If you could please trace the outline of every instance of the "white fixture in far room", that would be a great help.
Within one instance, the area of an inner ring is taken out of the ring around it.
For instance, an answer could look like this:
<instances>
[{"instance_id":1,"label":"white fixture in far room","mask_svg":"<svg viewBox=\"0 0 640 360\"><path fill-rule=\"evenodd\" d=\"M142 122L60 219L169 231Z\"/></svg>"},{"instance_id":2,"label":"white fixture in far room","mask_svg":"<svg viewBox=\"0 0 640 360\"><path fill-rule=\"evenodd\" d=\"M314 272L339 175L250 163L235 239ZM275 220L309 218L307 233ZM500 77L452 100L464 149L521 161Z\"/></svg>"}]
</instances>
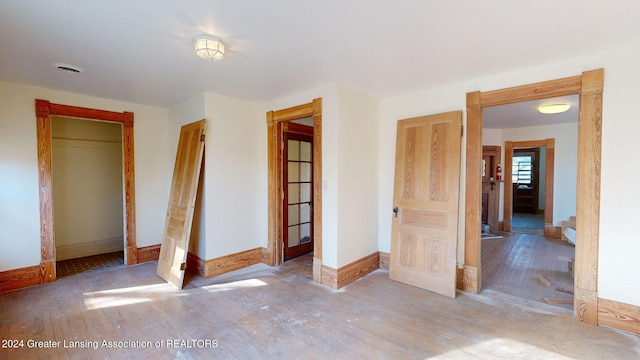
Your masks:
<instances>
[{"instance_id":1,"label":"white fixture in far room","mask_svg":"<svg viewBox=\"0 0 640 360\"><path fill-rule=\"evenodd\" d=\"M197 56L203 59L208 60L220 60L224 58L225 54L225 47L223 43L218 39L208 35L201 35L194 38L195 46L195 52Z\"/></svg>"},{"instance_id":2,"label":"white fixture in far room","mask_svg":"<svg viewBox=\"0 0 640 360\"><path fill-rule=\"evenodd\" d=\"M555 114L565 112L569 110L571 106L568 104L549 104L547 105L542 105L538 107L538 111L541 113L546 114Z\"/></svg>"}]
</instances>

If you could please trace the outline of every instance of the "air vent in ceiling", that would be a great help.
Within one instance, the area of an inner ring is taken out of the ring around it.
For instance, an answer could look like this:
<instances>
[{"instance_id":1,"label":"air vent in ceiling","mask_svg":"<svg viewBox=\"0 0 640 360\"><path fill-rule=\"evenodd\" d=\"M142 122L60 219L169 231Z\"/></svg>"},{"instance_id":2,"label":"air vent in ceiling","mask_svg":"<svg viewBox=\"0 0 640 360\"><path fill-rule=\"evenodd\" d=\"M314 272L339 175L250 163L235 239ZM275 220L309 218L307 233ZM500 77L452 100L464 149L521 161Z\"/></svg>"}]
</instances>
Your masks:
<instances>
[{"instance_id":1,"label":"air vent in ceiling","mask_svg":"<svg viewBox=\"0 0 640 360\"><path fill-rule=\"evenodd\" d=\"M56 68L60 70L72 73L80 73L85 71L85 70L79 67L73 65L62 63L53 63L52 65Z\"/></svg>"}]
</instances>

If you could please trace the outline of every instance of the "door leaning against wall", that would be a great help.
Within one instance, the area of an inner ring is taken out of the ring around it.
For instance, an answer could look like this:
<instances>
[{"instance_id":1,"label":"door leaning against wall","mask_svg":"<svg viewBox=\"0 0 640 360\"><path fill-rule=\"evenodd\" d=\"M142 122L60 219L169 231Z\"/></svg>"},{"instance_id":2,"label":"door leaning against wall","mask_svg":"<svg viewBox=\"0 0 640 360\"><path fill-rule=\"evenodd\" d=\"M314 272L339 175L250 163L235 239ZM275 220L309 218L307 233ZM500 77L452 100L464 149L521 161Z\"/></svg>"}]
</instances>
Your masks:
<instances>
[{"instance_id":1,"label":"door leaning against wall","mask_svg":"<svg viewBox=\"0 0 640 360\"><path fill-rule=\"evenodd\" d=\"M456 262L460 163L461 127L462 111L445 113L408 119L398 121L396 158L390 263L390 278L405 283L451 297L456 297Z\"/></svg>"}]
</instances>

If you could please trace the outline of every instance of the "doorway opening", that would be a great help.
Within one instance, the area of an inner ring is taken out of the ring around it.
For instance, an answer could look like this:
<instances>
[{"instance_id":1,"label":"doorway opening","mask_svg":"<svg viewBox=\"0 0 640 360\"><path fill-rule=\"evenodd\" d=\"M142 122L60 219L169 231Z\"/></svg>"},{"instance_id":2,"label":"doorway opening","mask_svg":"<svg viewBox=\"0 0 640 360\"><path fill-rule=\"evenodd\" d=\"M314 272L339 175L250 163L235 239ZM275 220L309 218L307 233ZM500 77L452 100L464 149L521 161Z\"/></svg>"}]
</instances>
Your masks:
<instances>
[{"instance_id":1,"label":"doorway opening","mask_svg":"<svg viewBox=\"0 0 640 360\"><path fill-rule=\"evenodd\" d=\"M578 124L577 193L581 195L576 200L576 241L574 270L574 313L577 320L598 325L598 298L597 289L599 228L600 184L602 105L604 69L583 72L578 76L487 92L475 92L467 94L467 131L465 205L466 222L465 231L465 258L461 284L463 290L476 293L481 290L481 275L480 216L472 216L480 213L481 195L479 180L481 176L483 108L532 100L578 94L580 107Z\"/></svg>"},{"instance_id":2,"label":"doorway opening","mask_svg":"<svg viewBox=\"0 0 640 360\"><path fill-rule=\"evenodd\" d=\"M503 219L501 236L494 239L482 239L481 244L481 259L483 288L537 302L553 305L566 310L573 309L573 274L569 263L575 256L575 249L569 242L560 240L553 222L555 184L560 183L559 201L566 203L568 197L575 205L575 198L568 194L575 191L575 182L571 183L575 176L575 161L577 149L564 146L561 161L555 164L556 138L549 138L540 140L512 141L500 141L505 146L503 192L500 196L503 204ZM528 138L534 130L548 135L553 134L558 135L564 144L571 143L568 138L574 138L578 116L576 112L541 127L541 121L516 123L500 129L485 129L485 133L496 142L497 134L506 139L519 138ZM488 123L494 124L493 116L498 116L495 108L485 114ZM555 181L556 174L562 175L564 181ZM536 108L528 102L521 106ZM561 167L560 171L555 172L554 165ZM561 211L568 206L562 203ZM568 311L558 312L569 316ZM569 211L575 215L575 207Z\"/></svg>"},{"instance_id":3,"label":"doorway opening","mask_svg":"<svg viewBox=\"0 0 640 360\"><path fill-rule=\"evenodd\" d=\"M283 188L283 221L282 228L287 230L283 230L283 258L285 262L313 251L313 173L312 169L313 161L312 151L313 145L313 126L299 125L297 122L284 123L283 159L283 179L286 184ZM310 274L313 267L309 267Z\"/></svg>"},{"instance_id":4,"label":"doorway opening","mask_svg":"<svg viewBox=\"0 0 640 360\"><path fill-rule=\"evenodd\" d=\"M555 238L555 227L553 222L554 214L555 163L555 137L541 140L513 141L505 141L505 153L504 160L505 168L503 206L503 231L512 232L514 214L521 214L537 221L535 229L531 233ZM528 226L517 226L522 230L527 230ZM521 158L525 163L520 164Z\"/></svg>"},{"instance_id":5,"label":"doorway opening","mask_svg":"<svg viewBox=\"0 0 640 360\"><path fill-rule=\"evenodd\" d=\"M294 265L313 277L315 282L322 283L322 194L321 190L322 178L322 147L322 99L318 98L309 103L281 110L267 112L268 140L268 210L269 239L265 262L272 266L283 264L285 260L299 258L288 265Z\"/></svg>"},{"instance_id":6,"label":"doorway opening","mask_svg":"<svg viewBox=\"0 0 640 360\"><path fill-rule=\"evenodd\" d=\"M137 263L137 253L135 231L135 196L133 130L134 114L130 112L116 112L51 103L45 100L37 100L36 101L36 122L37 128L38 162L40 208L41 248L40 283L56 281L56 246L54 228L54 196L52 158L52 116L116 123L122 124L122 171L124 219L123 218L124 236L123 243L124 261L126 265L132 265Z\"/></svg>"},{"instance_id":7,"label":"doorway opening","mask_svg":"<svg viewBox=\"0 0 640 360\"><path fill-rule=\"evenodd\" d=\"M122 153L122 124L64 117L52 116L52 165L53 185L56 258L56 272L58 277L64 277L91 270L124 266L124 247Z\"/></svg>"},{"instance_id":8,"label":"doorway opening","mask_svg":"<svg viewBox=\"0 0 640 360\"><path fill-rule=\"evenodd\" d=\"M512 186L511 190L513 200L512 231L515 232L539 235L544 235L544 213L545 209L539 207L539 193L544 194L544 190L540 186L545 184L540 181L540 176L544 176L544 173L540 171L540 157L541 147L526 149L514 149L512 155ZM542 151L546 152L543 147Z\"/></svg>"}]
</instances>

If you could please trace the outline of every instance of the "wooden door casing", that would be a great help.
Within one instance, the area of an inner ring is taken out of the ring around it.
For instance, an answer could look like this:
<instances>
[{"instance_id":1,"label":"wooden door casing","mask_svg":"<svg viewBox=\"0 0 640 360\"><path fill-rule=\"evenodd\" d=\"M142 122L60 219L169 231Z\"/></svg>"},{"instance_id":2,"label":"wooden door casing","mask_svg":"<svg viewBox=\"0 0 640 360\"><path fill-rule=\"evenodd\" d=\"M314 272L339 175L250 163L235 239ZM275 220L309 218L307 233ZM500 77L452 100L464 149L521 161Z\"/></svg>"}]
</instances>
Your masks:
<instances>
[{"instance_id":1,"label":"wooden door casing","mask_svg":"<svg viewBox=\"0 0 640 360\"><path fill-rule=\"evenodd\" d=\"M206 119L182 126L177 152L163 236L158 263L157 274L178 289L182 289L183 283L192 222L204 148L204 140L206 129Z\"/></svg>"},{"instance_id":2,"label":"wooden door casing","mask_svg":"<svg viewBox=\"0 0 640 360\"><path fill-rule=\"evenodd\" d=\"M392 235L390 261L390 278L399 281L451 297L455 298L459 184L460 180L461 132L462 111L446 113L414 118L398 121L394 191L394 213L392 217Z\"/></svg>"}]
</instances>

